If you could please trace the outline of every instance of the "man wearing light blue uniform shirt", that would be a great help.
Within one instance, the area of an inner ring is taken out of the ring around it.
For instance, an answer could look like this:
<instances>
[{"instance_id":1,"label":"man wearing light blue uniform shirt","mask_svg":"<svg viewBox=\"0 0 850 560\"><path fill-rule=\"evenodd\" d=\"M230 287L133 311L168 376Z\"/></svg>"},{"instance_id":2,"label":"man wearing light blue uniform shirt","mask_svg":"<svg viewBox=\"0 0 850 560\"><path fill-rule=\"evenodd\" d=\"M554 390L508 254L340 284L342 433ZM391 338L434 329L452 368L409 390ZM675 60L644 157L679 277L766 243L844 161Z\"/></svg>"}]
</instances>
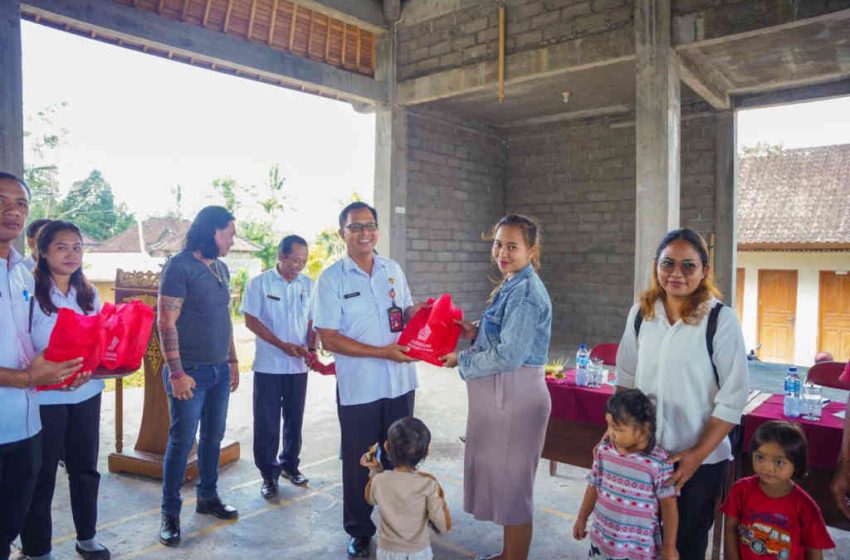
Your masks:
<instances>
[{"instance_id":1,"label":"man wearing light blue uniform shirt","mask_svg":"<svg viewBox=\"0 0 850 560\"><path fill-rule=\"evenodd\" d=\"M288 235L280 241L276 266L252 279L246 287L241 306L247 327L257 336L254 364L254 392L253 396L254 430L253 450L255 463L262 477L261 495L268 500L278 494L278 477L282 476L297 485L304 485L309 481L299 470L303 418L307 386L307 367L304 359L315 345L315 334L312 330L312 316L310 305L314 281L301 273L308 259L307 241L296 235ZM281 439L281 417L284 421L282 444ZM277 457L279 445L282 451Z\"/></svg>"},{"instance_id":2,"label":"man wearing light blue uniform shirt","mask_svg":"<svg viewBox=\"0 0 850 560\"><path fill-rule=\"evenodd\" d=\"M347 255L322 272L314 293L314 323L325 349L334 352L337 376L338 411L341 433L344 503L344 528L350 536L346 553L351 557L367 557L376 528L370 517L373 508L365 500L364 494L369 472L358 464L362 455L374 442L383 445L389 427L395 420L412 415L417 381L413 360L404 353L408 349L396 343L405 321L425 304L414 304L403 272L395 261L375 255L378 227L376 210L365 203L355 201L340 213L340 235L346 243Z\"/></svg>"},{"instance_id":3,"label":"man wearing light blue uniform shirt","mask_svg":"<svg viewBox=\"0 0 850 560\"><path fill-rule=\"evenodd\" d=\"M32 497L40 465L41 448L39 407L35 397L34 386L60 383L80 367L82 358L60 363L47 362L41 355L35 356L27 329L29 301L34 288L32 275L22 264L23 257L12 247L12 242L20 235L29 212L30 191L23 181L10 173L0 171L0 326L0 436L0 495L2 499L0 510L0 560L9 559L11 544L23 526Z\"/></svg>"}]
</instances>

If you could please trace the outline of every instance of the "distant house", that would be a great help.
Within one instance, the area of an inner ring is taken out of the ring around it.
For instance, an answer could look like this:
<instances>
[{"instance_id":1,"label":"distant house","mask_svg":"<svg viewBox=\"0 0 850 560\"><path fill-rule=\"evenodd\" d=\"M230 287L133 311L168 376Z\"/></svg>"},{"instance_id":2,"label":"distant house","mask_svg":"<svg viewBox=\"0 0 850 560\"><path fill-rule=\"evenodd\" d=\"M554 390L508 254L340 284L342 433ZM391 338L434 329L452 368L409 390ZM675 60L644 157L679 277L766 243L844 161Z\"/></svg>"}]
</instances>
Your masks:
<instances>
[{"instance_id":1,"label":"distant house","mask_svg":"<svg viewBox=\"0 0 850 560\"><path fill-rule=\"evenodd\" d=\"M741 158L739 165L737 306L748 348L759 347L758 354L762 360L811 366L816 352L829 351L840 361L850 358L850 214L850 144L812 148L785 150L774 154Z\"/></svg>"},{"instance_id":2,"label":"distant house","mask_svg":"<svg viewBox=\"0 0 850 560\"><path fill-rule=\"evenodd\" d=\"M97 286L104 299L111 299L116 272L119 268L128 271L159 271L166 259L182 250L186 234L191 224L189 220L174 218L148 218L106 241L86 245L85 270L87 277ZM252 254L260 249L257 245L236 235L230 254L224 259L232 273L240 269L246 269L250 277L261 272L262 262Z\"/></svg>"}]
</instances>

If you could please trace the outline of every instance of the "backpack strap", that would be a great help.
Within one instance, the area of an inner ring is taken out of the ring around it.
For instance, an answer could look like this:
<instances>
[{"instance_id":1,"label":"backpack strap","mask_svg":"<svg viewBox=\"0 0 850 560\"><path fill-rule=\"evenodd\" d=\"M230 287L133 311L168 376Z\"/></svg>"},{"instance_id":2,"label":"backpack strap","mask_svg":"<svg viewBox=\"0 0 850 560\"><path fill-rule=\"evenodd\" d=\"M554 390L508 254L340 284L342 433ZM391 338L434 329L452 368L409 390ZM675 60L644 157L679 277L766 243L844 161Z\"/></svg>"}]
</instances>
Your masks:
<instances>
[{"instance_id":1,"label":"backpack strap","mask_svg":"<svg viewBox=\"0 0 850 560\"><path fill-rule=\"evenodd\" d=\"M633 327L634 325L634 330L636 339L638 339L641 326L644 319L642 311L639 307L635 317Z\"/></svg>"},{"instance_id":2,"label":"backpack strap","mask_svg":"<svg viewBox=\"0 0 850 560\"><path fill-rule=\"evenodd\" d=\"M714 347L713 340L717 330L717 326L720 312L725 305L722 302L715 305L711 310L709 314L706 332L706 344L708 352L712 365L714 377L718 387L720 387L718 371L713 360Z\"/></svg>"}]
</instances>

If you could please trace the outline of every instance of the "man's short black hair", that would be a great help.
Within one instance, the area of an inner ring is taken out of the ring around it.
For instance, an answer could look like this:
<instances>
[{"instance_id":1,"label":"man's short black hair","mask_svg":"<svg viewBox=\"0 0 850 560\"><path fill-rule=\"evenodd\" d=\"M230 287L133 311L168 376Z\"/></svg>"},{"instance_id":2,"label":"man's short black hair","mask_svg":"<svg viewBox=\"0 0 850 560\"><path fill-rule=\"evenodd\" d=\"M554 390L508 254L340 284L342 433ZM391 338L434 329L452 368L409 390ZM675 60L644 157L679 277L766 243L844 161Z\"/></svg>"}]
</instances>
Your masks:
<instances>
[{"instance_id":1,"label":"man's short black hair","mask_svg":"<svg viewBox=\"0 0 850 560\"><path fill-rule=\"evenodd\" d=\"M353 211L361 209L368 209L371 213L376 223L378 222L378 217L375 208L364 202L358 201L349 204L340 212L339 219L339 226L341 230L344 227L350 213Z\"/></svg>"},{"instance_id":2,"label":"man's short black hair","mask_svg":"<svg viewBox=\"0 0 850 560\"><path fill-rule=\"evenodd\" d=\"M29 187L24 180L15 175L11 173L0 170L0 180L10 180L19 183L25 191L28 199L31 199L31 192Z\"/></svg>"},{"instance_id":3,"label":"man's short black hair","mask_svg":"<svg viewBox=\"0 0 850 560\"><path fill-rule=\"evenodd\" d=\"M26 237L32 239L36 236L41 228L49 223L54 220L43 218L35 220L28 225L26 229Z\"/></svg>"},{"instance_id":4,"label":"man's short black hair","mask_svg":"<svg viewBox=\"0 0 850 560\"><path fill-rule=\"evenodd\" d=\"M289 235L284 237L279 244L278 252L284 256L288 256L292 252L292 248L293 244L299 244L307 247L308 245L305 239L300 236L296 235Z\"/></svg>"}]
</instances>

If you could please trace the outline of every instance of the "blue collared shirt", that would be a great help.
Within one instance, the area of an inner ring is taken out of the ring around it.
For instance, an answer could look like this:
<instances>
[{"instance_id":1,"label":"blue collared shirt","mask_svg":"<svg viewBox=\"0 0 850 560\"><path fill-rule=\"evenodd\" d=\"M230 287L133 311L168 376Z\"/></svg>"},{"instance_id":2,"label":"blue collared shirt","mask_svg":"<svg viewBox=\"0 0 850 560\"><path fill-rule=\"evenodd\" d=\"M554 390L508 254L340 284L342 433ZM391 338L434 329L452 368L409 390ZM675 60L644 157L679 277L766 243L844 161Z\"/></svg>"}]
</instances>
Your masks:
<instances>
[{"instance_id":1,"label":"blue collared shirt","mask_svg":"<svg viewBox=\"0 0 850 560\"><path fill-rule=\"evenodd\" d=\"M0 258L0 329L0 367L11 369L22 369L27 367L34 354L27 326L28 322L29 299L34 291L34 283L32 275L22 263L22 256L12 247L8 260ZM0 387L0 445L30 438L41 431L39 408L34 389L23 389L11 387ZM26 376L22 371L19 375Z\"/></svg>"},{"instance_id":2,"label":"blue collared shirt","mask_svg":"<svg viewBox=\"0 0 850 560\"><path fill-rule=\"evenodd\" d=\"M311 307L311 300L314 282L308 277L300 273L291 283L282 277L276 269L272 268L251 279L246 288L242 299L241 312L253 316L276 336L281 341L302 346L307 345L308 323L312 320ZM255 372L274 374L290 374L305 373L307 368L303 358L289 356L280 349L264 341L258 336L256 342L253 368Z\"/></svg>"},{"instance_id":3,"label":"blue collared shirt","mask_svg":"<svg viewBox=\"0 0 850 560\"><path fill-rule=\"evenodd\" d=\"M103 379L92 379L74 390L57 390L39 391L38 396L39 405L77 404L92 398L103 390L105 385ZM58 318L58 311L47 316L41 308L38 301L33 299L32 341L36 352L42 352L47 348L51 334ZM70 287L67 295L63 294L56 286L52 285L50 294L51 300L57 309L68 308L79 314L86 314L77 303L77 293L74 287ZM90 314L98 313L102 306L97 289L93 287L95 291L95 295L93 303L94 309Z\"/></svg>"},{"instance_id":4,"label":"blue collared shirt","mask_svg":"<svg viewBox=\"0 0 850 560\"><path fill-rule=\"evenodd\" d=\"M472 379L489 376L516 369L522 366L544 366L547 360L551 333L552 310L548 292L532 266L528 265L502 284L483 313L477 337L471 348L460 353L458 357L459 372L463 379Z\"/></svg>"},{"instance_id":5,"label":"blue collared shirt","mask_svg":"<svg viewBox=\"0 0 850 560\"><path fill-rule=\"evenodd\" d=\"M396 261L375 255L371 277L347 255L324 270L318 280L314 294L314 328L335 329L341 334L362 343L379 347L395 343L400 333L390 332L388 310L394 303L403 310L413 303L404 273ZM343 405L365 404L384 398L395 398L418 388L414 365L376 358L354 357L335 354L339 402Z\"/></svg>"}]
</instances>

